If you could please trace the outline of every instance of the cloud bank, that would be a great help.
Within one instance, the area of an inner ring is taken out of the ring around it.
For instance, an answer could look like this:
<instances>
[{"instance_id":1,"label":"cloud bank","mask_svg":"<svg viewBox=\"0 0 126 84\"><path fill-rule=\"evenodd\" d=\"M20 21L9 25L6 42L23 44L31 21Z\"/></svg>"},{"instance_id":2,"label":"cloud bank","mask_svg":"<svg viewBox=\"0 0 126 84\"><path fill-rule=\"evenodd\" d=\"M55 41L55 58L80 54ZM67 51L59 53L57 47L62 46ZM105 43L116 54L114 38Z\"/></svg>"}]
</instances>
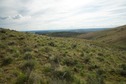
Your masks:
<instances>
[{"instance_id":1,"label":"cloud bank","mask_svg":"<svg viewBox=\"0 0 126 84\"><path fill-rule=\"evenodd\" d=\"M49 30L56 29L63 29L82 28L86 28L113 27L122 25L126 24L126 0L98 0L100 1L96 0L0 0L0 27L11 28L15 30L46 30L51 29Z\"/></svg>"}]
</instances>

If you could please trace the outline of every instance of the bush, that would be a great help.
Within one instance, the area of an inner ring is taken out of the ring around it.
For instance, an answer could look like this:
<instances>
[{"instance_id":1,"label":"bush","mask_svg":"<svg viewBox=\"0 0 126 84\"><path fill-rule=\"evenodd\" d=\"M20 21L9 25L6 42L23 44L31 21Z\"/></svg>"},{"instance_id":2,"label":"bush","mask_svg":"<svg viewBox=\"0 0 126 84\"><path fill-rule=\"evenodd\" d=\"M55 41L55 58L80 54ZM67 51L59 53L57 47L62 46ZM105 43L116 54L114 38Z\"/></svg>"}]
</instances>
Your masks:
<instances>
[{"instance_id":1,"label":"bush","mask_svg":"<svg viewBox=\"0 0 126 84\"><path fill-rule=\"evenodd\" d=\"M26 38L24 37L19 37L18 40L24 40Z\"/></svg>"},{"instance_id":2,"label":"bush","mask_svg":"<svg viewBox=\"0 0 126 84\"><path fill-rule=\"evenodd\" d=\"M90 64L88 68L88 70L92 70L91 71L95 69L98 69L100 67L98 65L94 64Z\"/></svg>"},{"instance_id":3,"label":"bush","mask_svg":"<svg viewBox=\"0 0 126 84\"><path fill-rule=\"evenodd\" d=\"M34 69L35 65L36 64L34 60L29 60L25 62L24 63L21 67L22 70L25 71L29 69L31 71Z\"/></svg>"},{"instance_id":4,"label":"bush","mask_svg":"<svg viewBox=\"0 0 126 84\"><path fill-rule=\"evenodd\" d=\"M15 37L15 35L11 34L10 33L9 37Z\"/></svg>"},{"instance_id":5,"label":"bush","mask_svg":"<svg viewBox=\"0 0 126 84\"><path fill-rule=\"evenodd\" d=\"M13 41L9 42L8 41L8 45L13 45L17 44Z\"/></svg>"},{"instance_id":6,"label":"bush","mask_svg":"<svg viewBox=\"0 0 126 84\"><path fill-rule=\"evenodd\" d=\"M59 64L59 63L61 60L61 58L57 56L52 56L51 55L50 60L57 64Z\"/></svg>"},{"instance_id":7,"label":"bush","mask_svg":"<svg viewBox=\"0 0 126 84\"><path fill-rule=\"evenodd\" d=\"M75 44L73 44L71 45L72 49L76 48L78 46Z\"/></svg>"},{"instance_id":8,"label":"bush","mask_svg":"<svg viewBox=\"0 0 126 84\"><path fill-rule=\"evenodd\" d=\"M97 58L100 62L104 61L104 58L100 57L97 57Z\"/></svg>"},{"instance_id":9,"label":"bush","mask_svg":"<svg viewBox=\"0 0 126 84\"><path fill-rule=\"evenodd\" d=\"M98 75L97 73L95 74L89 75L87 79L87 84L105 84L104 79L102 75Z\"/></svg>"},{"instance_id":10,"label":"bush","mask_svg":"<svg viewBox=\"0 0 126 84\"><path fill-rule=\"evenodd\" d=\"M32 51L32 48L28 47L25 47L23 51L25 52L29 52Z\"/></svg>"},{"instance_id":11,"label":"bush","mask_svg":"<svg viewBox=\"0 0 126 84\"><path fill-rule=\"evenodd\" d=\"M72 66L76 65L78 61L75 59L70 58L66 58L63 60L63 64L68 66Z\"/></svg>"},{"instance_id":12,"label":"bush","mask_svg":"<svg viewBox=\"0 0 126 84\"><path fill-rule=\"evenodd\" d=\"M50 46L55 47L56 46L54 42L51 42L47 44Z\"/></svg>"},{"instance_id":13,"label":"bush","mask_svg":"<svg viewBox=\"0 0 126 84\"><path fill-rule=\"evenodd\" d=\"M0 33L6 33L6 30L0 29Z\"/></svg>"},{"instance_id":14,"label":"bush","mask_svg":"<svg viewBox=\"0 0 126 84\"><path fill-rule=\"evenodd\" d=\"M90 63L90 58L89 57L85 57L84 60L85 65L86 64Z\"/></svg>"},{"instance_id":15,"label":"bush","mask_svg":"<svg viewBox=\"0 0 126 84\"><path fill-rule=\"evenodd\" d=\"M5 40L7 37L8 36L3 36L2 35L1 40Z\"/></svg>"},{"instance_id":16,"label":"bush","mask_svg":"<svg viewBox=\"0 0 126 84\"><path fill-rule=\"evenodd\" d=\"M18 50L13 53L13 57L19 57L20 55L20 51Z\"/></svg>"},{"instance_id":17,"label":"bush","mask_svg":"<svg viewBox=\"0 0 126 84\"><path fill-rule=\"evenodd\" d=\"M126 77L126 70L119 70L119 74L122 76Z\"/></svg>"},{"instance_id":18,"label":"bush","mask_svg":"<svg viewBox=\"0 0 126 84\"><path fill-rule=\"evenodd\" d=\"M13 60L13 58L9 56L8 56L4 58L3 58L2 62L2 66L4 66L10 64Z\"/></svg>"},{"instance_id":19,"label":"bush","mask_svg":"<svg viewBox=\"0 0 126 84\"><path fill-rule=\"evenodd\" d=\"M43 80L42 82L42 78L39 74L32 72L30 75L28 83L31 84L45 84Z\"/></svg>"},{"instance_id":20,"label":"bush","mask_svg":"<svg viewBox=\"0 0 126 84\"><path fill-rule=\"evenodd\" d=\"M104 56L104 54L102 53L98 53L99 56Z\"/></svg>"},{"instance_id":21,"label":"bush","mask_svg":"<svg viewBox=\"0 0 126 84\"><path fill-rule=\"evenodd\" d=\"M59 70L55 70L53 73L54 78L61 79L62 80L71 81L71 83L74 79L74 77L71 71L69 70L62 70L64 71Z\"/></svg>"},{"instance_id":22,"label":"bush","mask_svg":"<svg viewBox=\"0 0 126 84\"><path fill-rule=\"evenodd\" d=\"M43 47L40 49L43 53L44 52L48 53L53 50L51 47L47 46Z\"/></svg>"},{"instance_id":23,"label":"bush","mask_svg":"<svg viewBox=\"0 0 126 84\"><path fill-rule=\"evenodd\" d=\"M20 73L20 74L17 79L16 82L16 84L26 84L26 83L28 80L28 76L26 74Z\"/></svg>"},{"instance_id":24,"label":"bush","mask_svg":"<svg viewBox=\"0 0 126 84\"><path fill-rule=\"evenodd\" d=\"M126 70L126 64L122 64L120 67L124 70Z\"/></svg>"},{"instance_id":25,"label":"bush","mask_svg":"<svg viewBox=\"0 0 126 84\"><path fill-rule=\"evenodd\" d=\"M26 52L23 58L26 60L28 60L32 59L32 55L31 52Z\"/></svg>"},{"instance_id":26,"label":"bush","mask_svg":"<svg viewBox=\"0 0 126 84\"><path fill-rule=\"evenodd\" d=\"M126 77L126 64L122 64L121 66L120 64L120 70L118 70L119 74L122 76Z\"/></svg>"},{"instance_id":27,"label":"bush","mask_svg":"<svg viewBox=\"0 0 126 84\"><path fill-rule=\"evenodd\" d=\"M49 73L47 72L52 72L53 70L53 69L50 63L48 63L44 65L44 70L43 68L44 72Z\"/></svg>"},{"instance_id":28,"label":"bush","mask_svg":"<svg viewBox=\"0 0 126 84\"><path fill-rule=\"evenodd\" d=\"M0 48L4 48L3 49L7 47L2 43L0 43Z\"/></svg>"}]
</instances>

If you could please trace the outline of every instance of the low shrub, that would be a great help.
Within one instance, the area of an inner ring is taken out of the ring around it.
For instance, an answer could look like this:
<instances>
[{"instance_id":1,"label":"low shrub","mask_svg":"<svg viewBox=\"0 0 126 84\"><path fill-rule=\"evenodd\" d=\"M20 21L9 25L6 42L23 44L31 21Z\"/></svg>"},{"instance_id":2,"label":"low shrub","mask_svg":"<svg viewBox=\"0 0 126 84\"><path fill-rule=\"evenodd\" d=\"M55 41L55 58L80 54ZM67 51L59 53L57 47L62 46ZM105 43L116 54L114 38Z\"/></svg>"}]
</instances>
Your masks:
<instances>
[{"instance_id":1,"label":"low shrub","mask_svg":"<svg viewBox=\"0 0 126 84\"><path fill-rule=\"evenodd\" d=\"M63 64L68 66L72 66L76 65L78 61L76 59L68 58L66 57L65 59L64 57Z\"/></svg>"},{"instance_id":2,"label":"low shrub","mask_svg":"<svg viewBox=\"0 0 126 84\"><path fill-rule=\"evenodd\" d=\"M31 84L45 84L45 83L42 79L42 78L39 74L32 72L30 75L29 80L28 78L28 83Z\"/></svg>"},{"instance_id":3,"label":"low shrub","mask_svg":"<svg viewBox=\"0 0 126 84\"><path fill-rule=\"evenodd\" d=\"M2 62L2 66L4 66L10 64L13 60L14 59L10 56L6 56L8 57L3 58Z\"/></svg>"},{"instance_id":4,"label":"low shrub","mask_svg":"<svg viewBox=\"0 0 126 84\"><path fill-rule=\"evenodd\" d=\"M55 47L56 46L54 42L51 42L47 44L50 46Z\"/></svg>"},{"instance_id":5,"label":"low shrub","mask_svg":"<svg viewBox=\"0 0 126 84\"><path fill-rule=\"evenodd\" d=\"M26 38L24 37L19 37L18 40L24 40Z\"/></svg>"},{"instance_id":6,"label":"low shrub","mask_svg":"<svg viewBox=\"0 0 126 84\"><path fill-rule=\"evenodd\" d=\"M126 64L122 64L120 67L124 70L126 70Z\"/></svg>"},{"instance_id":7,"label":"low shrub","mask_svg":"<svg viewBox=\"0 0 126 84\"><path fill-rule=\"evenodd\" d=\"M73 44L71 45L72 49L73 49L77 47L77 44Z\"/></svg>"},{"instance_id":8,"label":"low shrub","mask_svg":"<svg viewBox=\"0 0 126 84\"><path fill-rule=\"evenodd\" d=\"M57 64L58 62L58 65L61 60L61 57L57 56L51 56L50 59L50 61L52 61Z\"/></svg>"},{"instance_id":9,"label":"low shrub","mask_svg":"<svg viewBox=\"0 0 126 84\"><path fill-rule=\"evenodd\" d=\"M2 49L6 48L5 44L1 43L0 44L0 48L4 48Z\"/></svg>"},{"instance_id":10,"label":"low shrub","mask_svg":"<svg viewBox=\"0 0 126 84\"><path fill-rule=\"evenodd\" d=\"M86 64L90 63L90 58L88 57L84 57L86 58L82 58L84 59L84 63Z\"/></svg>"},{"instance_id":11,"label":"low shrub","mask_svg":"<svg viewBox=\"0 0 126 84\"><path fill-rule=\"evenodd\" d=\"M18 77L17 76L16 84L27 84L28 78L28 76L26 74L20 73Z\"/></svg>"},{"instance_id":12,"label":"low shrub","mask_svg":"<svg viewBox=\"0 0 126 84\"><path fill-rule=\"evenodd\" d=\"M17 44L13 41L11 41L7 43L9 44L7 45L13 45Z\"/></svg>"},{"instance_id":13,"label":"low shrub","mask_svg":"<svg viewBox=\"0 0 126 84\"><path fill-rule=\"evenodd\" d=\"M69 81L71 81L71 83L74 79L74 75L73 77L72 71L68 70L56 70L53 72L53 76L58 79Z\"/></svg>"},{"instance_id":14,"label":"low shrub","mask_svg":"<svg viewBox=\"0 0 126 84\"><path fill-rule=\"evenodd\" d=\"M9 37L15 37L15 35L11 34L10 33Z\"/></svg>"},{"instance_id":15,"label":"low shrub","mask_svg":"<svg viewBox=\"0 0 126 84\"><path fill-rule=\"evenodd\" d=\"M34 60L29 60L25 61L21 67L22 70L25 71L29 69L31 72L34 68L36 63Z\"/></svg>"},{"instance_id":16,"label":"low shrub","mask_svg":"<svg viewBox=\"0 0 126 84\"><path fill-rule=\"evenodd\" d=\"M104 54L102 53L98 53L99 56L104 56Z\"/></svg>"},{"instance_id":17,"label":"low shrub","mask_svg":"<svg viewBox=\"0 0 126 84\"><path fill-rule=\"evenodd\" d=\"M126 77L126 64L122 64L121 66L120 64L120 69L118 71L120 75Z\"/></svg>"},{"instance_id":18,"label":"low shrub","mask_svg":"<svg viewBox=\"0 0 126 84\"><path fill-rule=\"evenodd\" d=\"M0 33L6 33L6 30L0 29Z\"/></svg>"},{"instance_id":19,"label":"low shrub","mask_svg":"<svg viewBox=\"0 0 126 84\"><path fill-rule=\"evenodd\" d=\"M126 77L126 70L121 70L123 69L119 70L118 71L121 76Z\"/></svg>"},{"instance_id":20,"label":"low shrub","mask_svg":"<svg viewBox=\"0 0 126 84\"><path fill-rule=\"evenodd\" d=\"M43 68L44 72L49 73L47 72L52 72L53 70L53 69L50 63L48 63L44 65L44 70Z\"/></svg>"},{"instance_id":21,"label":"low shrub","mask_svg":"<svg viewBox=\"0 0 126 84\"><path fill-rule=\"evenodd\" d=\"M45 47L41 47L40 50L42 52L48 53L53 50L52 48L48 46L43 46Z\"/></svg>"},{"instance_id":22,"label":"low shrub","mask_svg":"<svg viewBox=\"0 0 126 84\"><path fill-rule=\"evenodd\" d=\"M23 58L26 60L28 60L32 59L32 55L31 52L27 52L25 53Z\"/></svg>"},{"instance_id":23,"label":"low shrub","mask_svg":"<svg viewBox=\"0 0 126 84\"><path fill-rule=\"evenodd\" d=\"M23 51L25 52L29 52L32 51L32 48L28 47L25 47Z\"/></svg>"},{"instance_id":24,"label":"low shrub","mask_svg":"<svg viewBox=\"0 0 126 84\"><path fill-rule=\"evenodd\" d=\"M87 82L87 84L105 84L104 79L105 78L101 75L98 75L97 73L95 74L88 75Z\"/></svg>"},{"instance_id":25,"label":"low shrub","mask_svg":"<svg viewBox=\"0 0 126 84\"><path fill-rule=\"evenodd\" d=\"M99 66L95 64L90 64L88 68L88 70L92 71L92 70L100 68L99 67Z\"/></svg>"}]
</instances>

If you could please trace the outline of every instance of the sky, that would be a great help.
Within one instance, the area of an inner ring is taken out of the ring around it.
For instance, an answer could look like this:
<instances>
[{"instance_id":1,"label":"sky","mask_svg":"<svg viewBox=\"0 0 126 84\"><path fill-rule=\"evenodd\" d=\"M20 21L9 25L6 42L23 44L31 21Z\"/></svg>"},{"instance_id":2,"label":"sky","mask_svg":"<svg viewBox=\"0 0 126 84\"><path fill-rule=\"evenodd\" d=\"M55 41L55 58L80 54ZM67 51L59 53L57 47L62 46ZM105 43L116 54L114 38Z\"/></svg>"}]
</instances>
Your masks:
<instances>
[{"instance_id":1,"label":"sky","mask_svg":"<svg viewBox=\"0 0 126 84\"><path fill-rule=\"evenodd\" d=\"M20 31L29 30L46 30L73 29L93 28L110 28L118 26L125 25L126 23L126 0L0 0L0 27L5 28L7 28Z\"/></svg>"}]
</instances>

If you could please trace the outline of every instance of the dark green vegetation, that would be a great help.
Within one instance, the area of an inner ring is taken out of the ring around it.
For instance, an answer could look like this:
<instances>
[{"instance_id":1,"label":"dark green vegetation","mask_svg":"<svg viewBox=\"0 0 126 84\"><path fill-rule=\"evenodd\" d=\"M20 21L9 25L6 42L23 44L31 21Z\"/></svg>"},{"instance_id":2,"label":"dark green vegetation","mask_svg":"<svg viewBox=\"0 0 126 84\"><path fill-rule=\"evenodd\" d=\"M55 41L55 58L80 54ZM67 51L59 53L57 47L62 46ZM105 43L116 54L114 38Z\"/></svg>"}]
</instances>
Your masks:
<instances>
[{"instance_id":1,"label":"dark green vegetation","mask_svg":"<svg viewBox=\"0 0 126 84\"><path fill-rule=\"evenodd\" d=\"M34 34L17 32L12 30L2 29L0 29L0 84L126 84L126 51L123 49L117 48L108 44L102 43L100 42L74 38L66 38L50 37L42 35L38 35Z\"/></svg>"},{"instance_id":2,"label":"dark green vegetation","mask_svg":"<svg viewBox=\"0 0 126 84\"><path fill-rule=\"evenodd\" d=\"M75 37L82 34L83 33L73 32L55 32L53 33L48 33L43 35L45 35L53 37Z\"/></svg>"}]
</instances>

